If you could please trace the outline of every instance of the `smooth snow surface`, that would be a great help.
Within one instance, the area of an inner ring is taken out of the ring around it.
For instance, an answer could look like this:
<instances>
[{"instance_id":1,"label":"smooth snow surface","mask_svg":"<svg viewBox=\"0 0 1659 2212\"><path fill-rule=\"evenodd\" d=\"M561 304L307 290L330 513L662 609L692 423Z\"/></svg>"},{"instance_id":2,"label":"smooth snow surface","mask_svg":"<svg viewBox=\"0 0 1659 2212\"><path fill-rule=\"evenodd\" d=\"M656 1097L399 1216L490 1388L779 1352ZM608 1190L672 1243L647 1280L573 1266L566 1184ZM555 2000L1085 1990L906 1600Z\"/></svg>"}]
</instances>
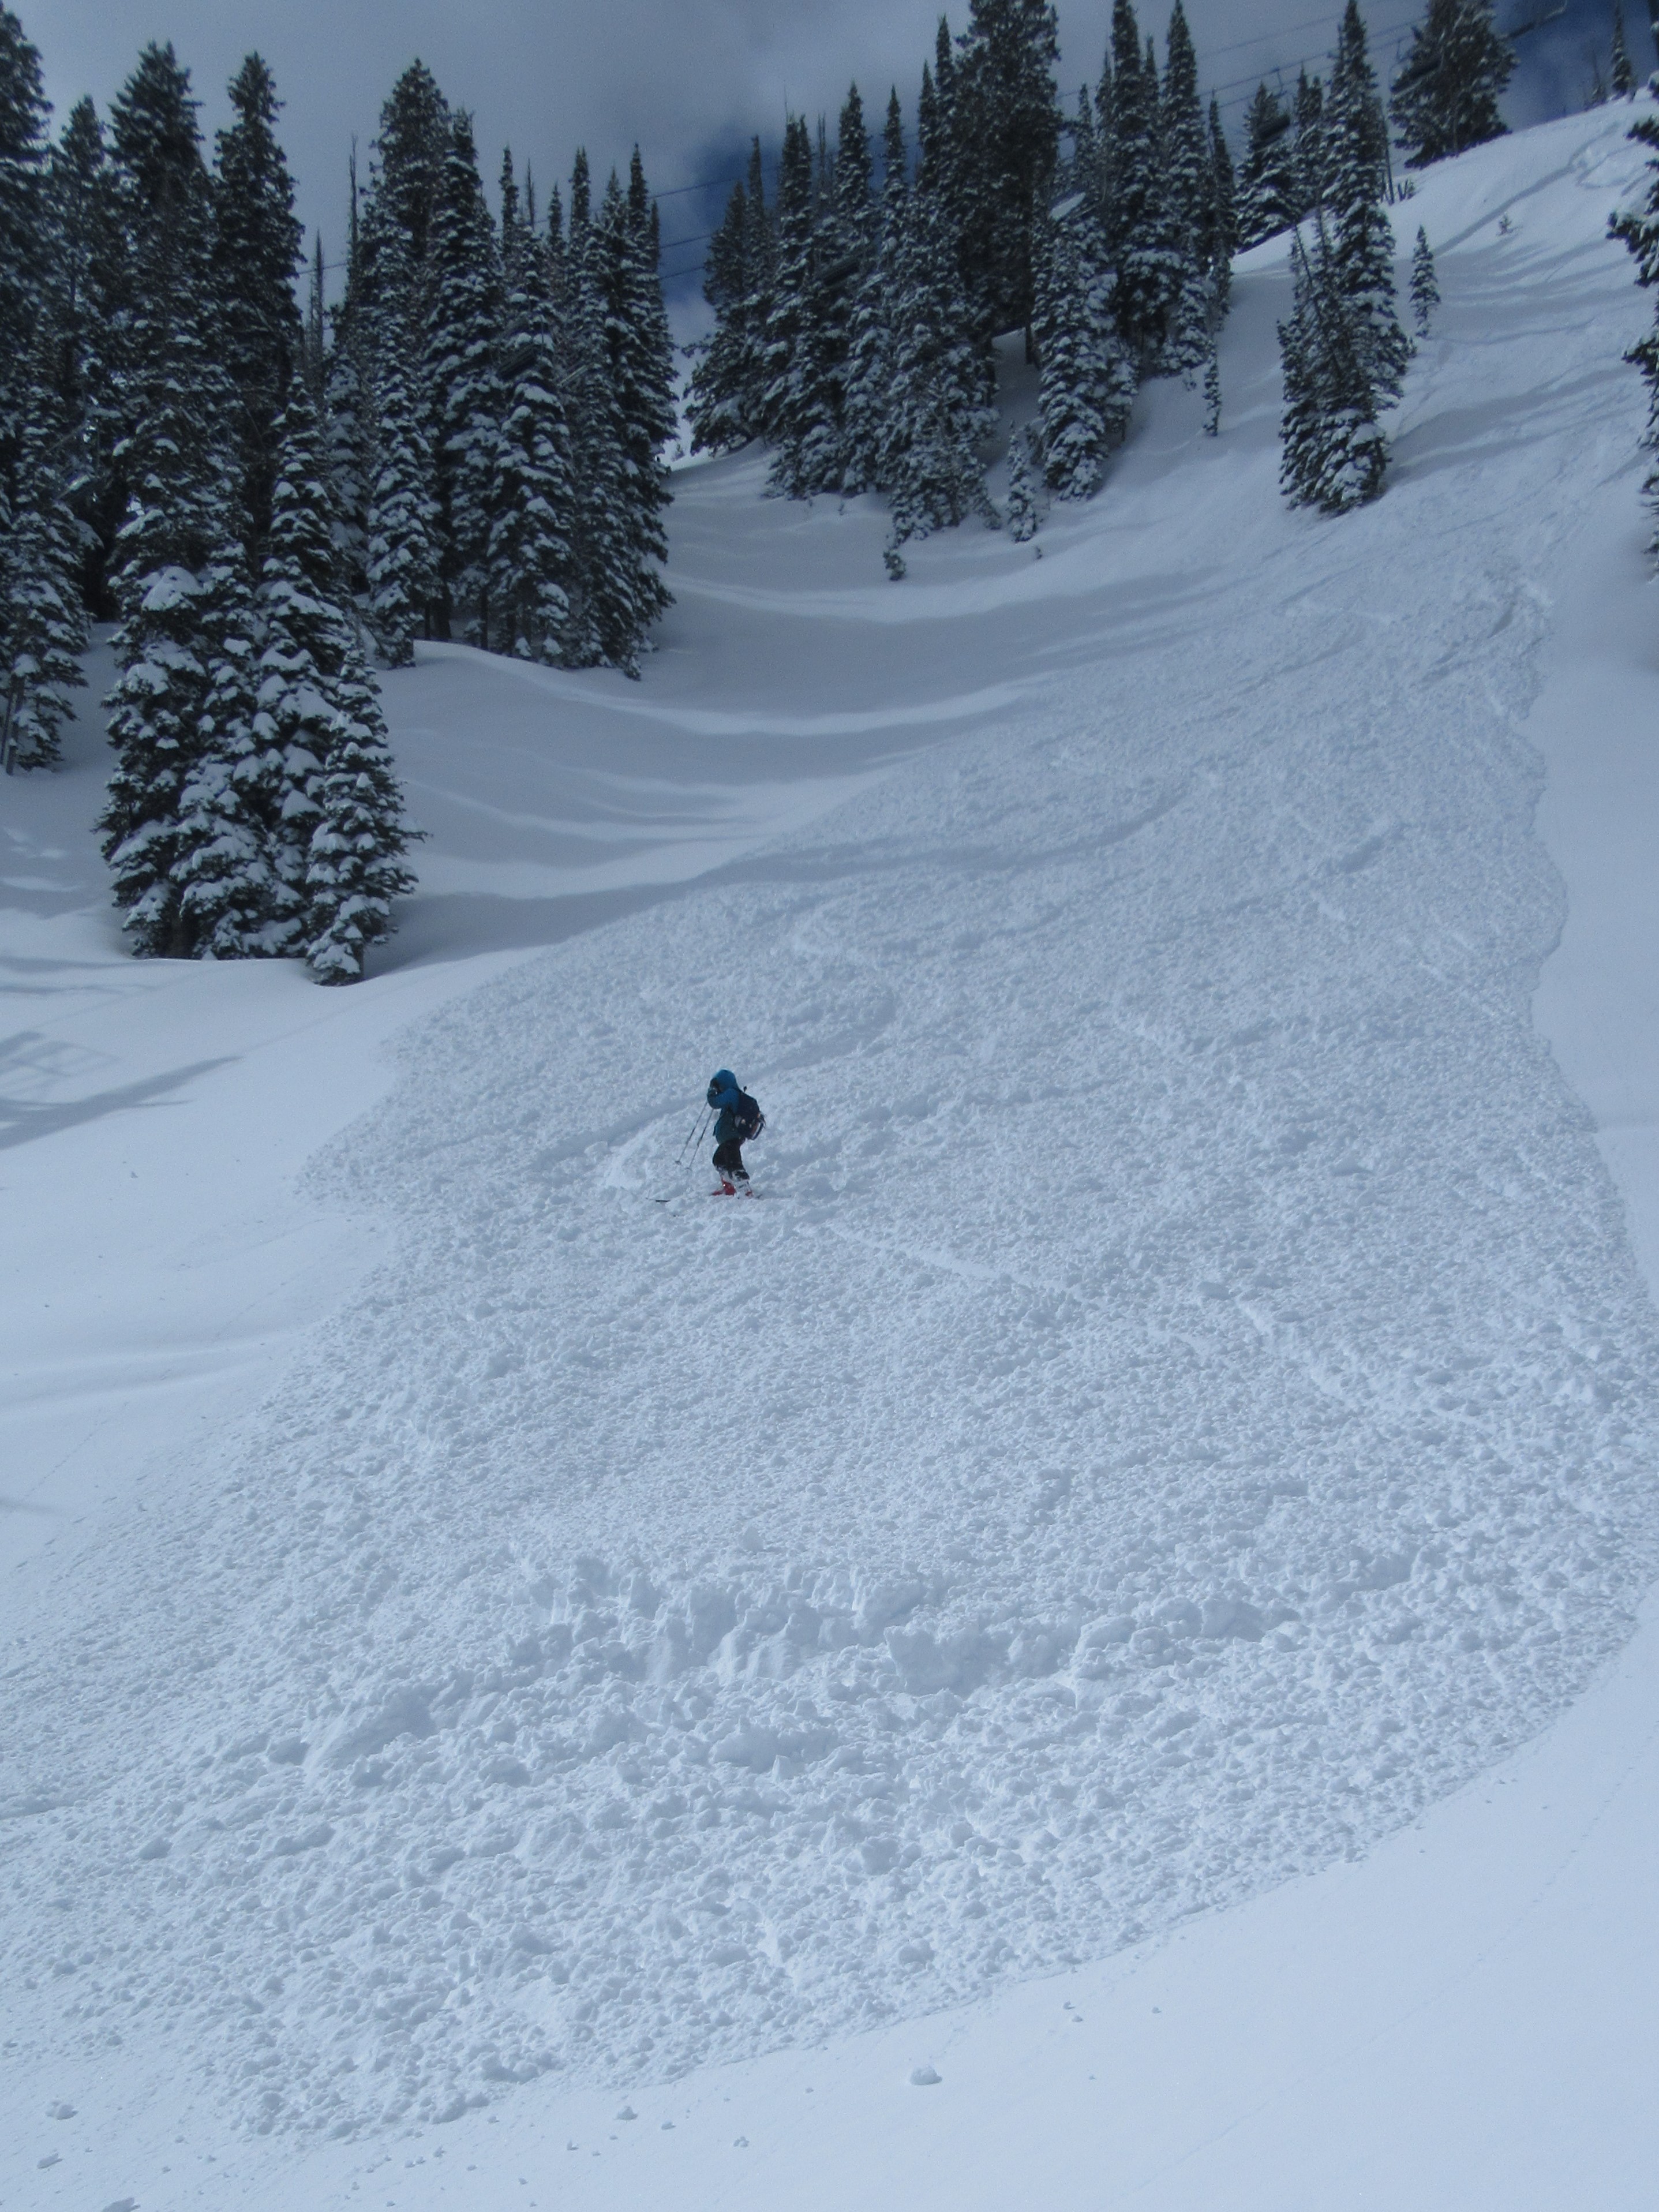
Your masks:
<instances>
[{"instance_id":1,"label":"smooth snow surface","mask_svg":"<svg viewBox=\"0 0 1659 2212\"><path fill-rule=\"evenodd\" d=\"M281 1054L291 1124L325 1147L299 1196L255 1154L248 1199L331 1254L337 1309L315 1331L280 1333L280 1380L254 1413L202 1421L9 1584L6 2051L29 2111L181 2078L216 2127L297 2136L454 2119L538 2075L501 2123L521 2131L590 2083L650 2121L650 2191L684 2186L665 2081L696 2067L871 2026L914 2101L961 2094L924 2015L1090 1958L1088 2004L1125 2005L1147 1942L1205 1907L1260 1899L1194 1932L1216 1990L1289 1925L1338 1945L1346 1892L1285 1879L1357 1857L1547 1724L1625 1639L1656 1560L1654 1316L1592 1119L1532 1022L1531 991L1563 926L1562 885L1533 829L1543 744L1569 774L1578 684L1552 611L1580 580L1586 514L1625 516L1617 581L1640 574L1636 380L1620 359L1648 312L1603 224L1637 171L1621 110L1533 131L1431 173L1407 211L1436 246L1444 307L1410 375L1386 499L1335 523L1285 513L1276 495L1280 249L1245 258L1224 353L1224 436L1204 440L1199 396L1155 387L1100 497L1053 518L1033 550L975 531L921 548L902 588L881 580L879 515L763 502L752 459L686 473L673 514L677 609L640 688L507 669L452 648L386 687L427 848L425 890L360 1018L371 1037L397 990L436 1006L401 1042L395 1087L337 1138L376 1080L310 1097L308 1046ZM710 1068L729 1063L768 1111L754 1206L717 1205L671 1165ZM118 1182L116 1147L69 1118L32 1136L40 1264L94 1279L88 1237L54 1261L46 1208L78 1172L90 1224ZM201 1040L259 1001L350 1022L284 969L191 978ZM4 2203L73 2202L82 2170L30 2127L5 2171ZM987 2065L1062 2001L1047 1983L957 2016ZM1409 1911L1401 1834L1351 1879L1383 1914ZM163 2182L161 2130L143 2149L145 2205L214 2195L202 2166ZM1550 830L1572 885L1598 851L1595 807ZM1247 2184L1179 2202L1281 2204L1259 2135ZM1424 1830L1467 1886L1468 1820L1450 1807ZM938 2202L1009 2202L988 2157ZM718 2179L710 2135L690 2203L756 2202ZM313 2177L344 2191L371 2169L347 2142ZM253 2158L240 2197L278 2202L278 2166ZM846 2130L885 2125L874 2090L842 2100ZM1185 2046L1220 2069L1248 2019ZM895 2157L936 2171L907 2108ZM1622 1094L1652 1120L1649 1065ZM1145 2099L1187 2077L1146 2062Z\"/></svg>"}]
</instances>

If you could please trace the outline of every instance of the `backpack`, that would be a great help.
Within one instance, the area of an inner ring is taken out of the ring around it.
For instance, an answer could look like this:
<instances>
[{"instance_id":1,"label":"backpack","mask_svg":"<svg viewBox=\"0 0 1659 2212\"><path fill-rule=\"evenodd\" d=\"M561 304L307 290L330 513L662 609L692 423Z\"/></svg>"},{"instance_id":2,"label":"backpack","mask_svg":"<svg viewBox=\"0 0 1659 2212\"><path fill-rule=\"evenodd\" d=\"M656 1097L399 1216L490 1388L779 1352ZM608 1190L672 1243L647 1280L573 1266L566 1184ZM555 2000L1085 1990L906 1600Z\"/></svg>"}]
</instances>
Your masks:
<instances>
[{"instance_id":1,"label":"backpack","mask_svg":"<svg viewBox=\"0 0 1659 2212\"><path fill-rule=\"evenodd\" d=\"M765 1118L757 1101L747 1092L739 1091L735 1103L730 1109L736 1132L737 1141L740 1144L748 1143L759 1137L766 1126Z\"/></svg>"}]
</instances>

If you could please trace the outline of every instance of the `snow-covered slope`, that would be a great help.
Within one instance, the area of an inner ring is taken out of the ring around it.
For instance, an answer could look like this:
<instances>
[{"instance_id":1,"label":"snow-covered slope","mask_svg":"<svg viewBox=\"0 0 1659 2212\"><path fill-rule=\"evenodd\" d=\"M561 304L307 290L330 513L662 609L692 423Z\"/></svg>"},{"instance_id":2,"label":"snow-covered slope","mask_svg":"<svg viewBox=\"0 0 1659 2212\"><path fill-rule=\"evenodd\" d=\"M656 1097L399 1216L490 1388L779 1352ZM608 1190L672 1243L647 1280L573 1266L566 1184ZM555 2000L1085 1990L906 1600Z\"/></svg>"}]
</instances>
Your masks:
<instances>
[{"instance_id":1,"label":"snow-covered slope","mask_svg":"<svg viewBox=\"0 0 1659 2212\"><path fill-rule=\"evenodd\" d=\"M505 2097L555 2125L567 2084L630 2085L940 2008L1146 1938L1366 1850L1549 1723L1624 1639L1656 1560L1654 1319L1592 1120L1532 1022L1531 990L1563 924L1562 884L1531 828L1541 767L1524 724L1546 683L1558 738L1579 695L1551 622L1601 512L1626 517L1620 587L1640 575L1633 460L1640 392L1620 359L1646 311L1602 225L1636 168L1619 113L1549 126L1435 172L1407 210L1435 243L1446 305L1411 374L1386 500L1332 524L1285 513L1276 493L1278 248L1246 258L1224 354L1224 434L1204 441L1196 395L1152 390L1104 493L1024 548L975 532L922 548L900 590L880 580L878 515L761 502L752 460L688 472L674 514L676 610L641 687L561 678L446 650L386 690L428 848L425 893L378 981L325 1002L286 973L134 971L76 907L16 940L45 1083L76 1093L165 991L169 1091L97 1078L103 1114L19 1122L17 1200L39 1222L28 1294L66 1282L71 1323L27 1317L67 1362L107 1277L109 1223L156 1286L155 1221L119 1189L137 1108L177 1096L183 1138L143 1155L228 1285L241 1273L287 1320L236 1385L151 1414L143 1480L92 1442L95 1380L61 1375L9 1490L45 1505L60 1446L107 1500L9 1578L5 1940L18 2112L106 2097L101 2135L19 2133L3 2201L68 2203L93 2170L150 2203L196 2201L202 2171L163 2181L165 2130L129 2177L109 2151L117 2091L285 2142L446 2119ZM710 1067L730 1063L767 1107L756 1204L714 1204L672 1164ZM379 1104L365 1048L403 1011L427 1007ZM349 2145L313 2172L316 2191L367 2171ZM316 1284L338 1301L318 1329L299 1328Z\"/></svg>"}]
</instances>

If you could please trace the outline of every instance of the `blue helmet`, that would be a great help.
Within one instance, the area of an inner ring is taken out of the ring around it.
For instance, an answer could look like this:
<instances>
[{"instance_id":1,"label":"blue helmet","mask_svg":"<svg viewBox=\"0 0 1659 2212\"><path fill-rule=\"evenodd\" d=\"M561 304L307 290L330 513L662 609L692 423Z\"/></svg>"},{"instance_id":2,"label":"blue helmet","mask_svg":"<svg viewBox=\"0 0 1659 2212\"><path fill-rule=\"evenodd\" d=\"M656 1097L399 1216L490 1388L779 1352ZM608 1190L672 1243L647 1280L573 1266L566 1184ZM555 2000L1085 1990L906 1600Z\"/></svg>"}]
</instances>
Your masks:
<instances>
[{"instance_id":1,"label":"blue helmet","mask_svg":"<svg viewBox=\"0 0 1659 2212\"><path fill-rule=\"evenodd\" d=\"M717 1071L710 1081L707 1093L707 1103L711 1107L722 1107L736 1099L739 1091L739 1086L732 1071L723 1068Z\"/></svg>"}]
</instances>

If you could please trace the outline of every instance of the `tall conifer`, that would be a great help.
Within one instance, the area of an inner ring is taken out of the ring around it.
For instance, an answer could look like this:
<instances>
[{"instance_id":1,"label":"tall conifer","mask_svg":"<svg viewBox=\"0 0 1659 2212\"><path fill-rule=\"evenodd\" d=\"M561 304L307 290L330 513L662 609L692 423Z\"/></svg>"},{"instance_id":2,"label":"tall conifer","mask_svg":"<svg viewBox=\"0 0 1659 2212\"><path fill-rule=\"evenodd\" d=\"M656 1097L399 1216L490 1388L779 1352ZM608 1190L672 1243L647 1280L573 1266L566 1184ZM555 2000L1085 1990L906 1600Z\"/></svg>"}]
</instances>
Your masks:
<instances>
[{"instance_id":1,"label":"tall conifer","mask_svg":"<svg viewBox=\"0 0 1659 2212\"><path fill-rule=\"evenodd\" d=\"M1410 46L1392 84L1389 107L1413 167L1423 167L1505 133L1498 102L1516 65L1514 49L1496 27L1490 0L1430 0L1425 20L1413 29Z\"/></svg>"},{"instance_id":2,"label":"tall conifer","mask_svg":"<svg viewBox=\"0 0 1659 2212\"><path fill-rule=\"evenodd\" d=\"M246 543L253 552L268 526L277 417L286 403L289 384L303 365L304 329L294 294L302 233L293 211L293 186L274 128L279 106L269 70L259 54L248 55L228 91L236 122L217 134L212 279L222 361L235 389Z\"/></svg>"}]
</instances>

